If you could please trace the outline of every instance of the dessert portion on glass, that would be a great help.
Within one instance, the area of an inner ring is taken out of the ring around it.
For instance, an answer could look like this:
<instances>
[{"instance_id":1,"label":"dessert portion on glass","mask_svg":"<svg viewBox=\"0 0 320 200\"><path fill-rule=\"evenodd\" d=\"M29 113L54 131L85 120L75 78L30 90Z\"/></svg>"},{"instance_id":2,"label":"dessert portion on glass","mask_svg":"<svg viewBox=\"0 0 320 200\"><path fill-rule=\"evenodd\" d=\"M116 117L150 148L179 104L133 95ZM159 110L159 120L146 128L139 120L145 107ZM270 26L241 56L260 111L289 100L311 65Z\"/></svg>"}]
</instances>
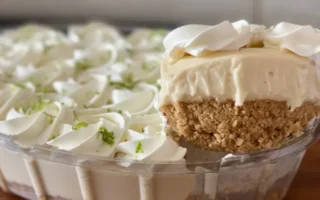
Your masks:
<instances>
[{"instance_id":1,"label":"dessert portion on glass","mask_svg":"<svg viewBox=\"0 0 320 200\"><path fill-rule=\"evenodd\" d=\"M270 29L260 26L247 24L244 20L234 23L224 22L216 26L190 25L181 27L168 34L164 41L166 52L161 69L161 86L159 108L166 117L171 129L175 132L176 139L181 138L204 149L239 153L278 148L295 138L300 136L310 121L319 115L320 89L320 83L315 58L309 58L318 54L320 33L310 26L303 27L287 23L281 23Z\"/></svg>"},{"instance_id":2,"label":"dessert portion on glass","mask_svg":"<svg viewBox=\"0 0 320 200\"><path fill-rule=\"evenodd\" d=\"M115 27L101 23L91 23L84 25L70 26L66 34L46 26L28 25L3 32L0 36L0 186L4 190L31 199L103 200L107 199L126 200L197 200L201 199L218 200L239 200L282 199L296 173L306 148L318 138L315 130L302 132L310 121L318 115L319 82L315 63L319 61L318 53L319 41L319 32L311 27L282 23L270 29L241 21L234 23L224 22L215 26L190 25L179 28L171 32L164 41L166 52L162 67L160 65L163 53L162 41L167 34L167 30L138 29L125 36ZM255 153L235 154L229 153L271 149L280 147L279 149ZM167 131L166 122L175 132L174 139L170 135L171 131ZM294 142L290 142L295 137L299 138Z\"/></svg>"}]
</instances>

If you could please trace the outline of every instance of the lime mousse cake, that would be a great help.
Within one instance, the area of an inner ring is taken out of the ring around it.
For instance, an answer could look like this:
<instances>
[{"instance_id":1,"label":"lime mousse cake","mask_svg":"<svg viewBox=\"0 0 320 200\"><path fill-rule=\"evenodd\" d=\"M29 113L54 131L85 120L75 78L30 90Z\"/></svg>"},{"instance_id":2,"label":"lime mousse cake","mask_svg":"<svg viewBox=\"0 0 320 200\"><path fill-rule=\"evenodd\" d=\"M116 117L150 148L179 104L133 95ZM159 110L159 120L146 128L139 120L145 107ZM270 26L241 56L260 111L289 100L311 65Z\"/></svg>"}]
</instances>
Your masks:
<instances>
[{"instance_id":1,"label":"lime mousse cake","mask_svg":"<svg viewBox=\"0 0 320 200\"><path fill-rule=\"evenodd\" d=\"M161 89L159 99L159 106L175 136L177 140L182 138L202 148L206 149L230 152L246 152L280 147L292 139L301 135L309 122L319 114L320 86L316 63L320 37L320 33L311 27L300 26L287 23L281 23L274 27L269 29L262 26L251 25L244 21L234 23L224 22L215 26L195 25L189 25L178 28L169 33L164 41L166 51L161 68ZM313 43L300 35L311 36L319 40Z\"/></svg>"}]
</instances>

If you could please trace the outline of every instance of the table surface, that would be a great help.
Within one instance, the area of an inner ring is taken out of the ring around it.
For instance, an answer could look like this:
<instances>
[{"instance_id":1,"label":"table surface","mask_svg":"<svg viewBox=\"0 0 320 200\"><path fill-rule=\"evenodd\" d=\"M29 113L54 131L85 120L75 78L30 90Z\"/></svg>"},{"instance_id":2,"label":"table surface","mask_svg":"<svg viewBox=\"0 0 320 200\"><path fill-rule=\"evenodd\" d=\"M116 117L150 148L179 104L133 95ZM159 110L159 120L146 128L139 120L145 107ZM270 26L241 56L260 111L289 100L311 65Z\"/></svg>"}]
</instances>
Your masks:
<instances>
[{"instance_id":1,"label":"table surface","mask_svg":"<svg viewBox=\"0 0 320 200\"><path fill-rule=\"evenodd\" d=\"M309 148L303 161L296 177L291 187L285 200L311 200L320 199L320 147L320 143L319 143ZM0 200L23 200L23 199L7 193L5 193L0 190Z\"/></svg>"}]
</instances>

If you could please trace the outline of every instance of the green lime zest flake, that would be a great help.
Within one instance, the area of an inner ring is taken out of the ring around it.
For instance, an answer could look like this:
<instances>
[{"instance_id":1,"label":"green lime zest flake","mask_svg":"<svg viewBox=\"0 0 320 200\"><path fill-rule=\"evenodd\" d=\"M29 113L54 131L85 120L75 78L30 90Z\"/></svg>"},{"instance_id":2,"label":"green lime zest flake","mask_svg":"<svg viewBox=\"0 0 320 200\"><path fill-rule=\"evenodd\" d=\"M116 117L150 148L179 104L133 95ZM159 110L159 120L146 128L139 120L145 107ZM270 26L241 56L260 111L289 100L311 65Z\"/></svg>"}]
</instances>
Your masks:
<instances>
[{"instance_id":1,"label":"green lime zest flake","mask_svg":"<svg viewBox=\"0 0 320 200\"><path fill-rule=\"evenodd\" d=\"M108 108L105 110L109 113L110 112L116 112L120 114L121 114L124 112L120 109L116 109Z\"/></svg>"},{"instance_id":2,"label":"green lime zest flake","mask_svg":"<svg viewBox=\"0 0 320 200\"><path fill-rule=\"evenodd\" d=\"M62 94L66 95L68 92L66 89L62 89Z\"/></svg>"},{"instance_id":3,"label":"green lime zest flake","mask_svg":"<svg viewBox=\"0 0 320 200\"><path fill-rule=\"evenodd\" d=\"M125 64L125 58L123 57L118 57L115 62Z\"/></svg>"},{"instance_id":4,"label":"green lime zest flake","mask_svg":"<svg viewBox=\"0 0 320 200\"><path fill-rule=\"evenodd\" d=\"M52 124L55 118L55 116L49 114L44 112L45 115L47 116L49 124Z\"/></svg>"},{"instance_id":5,"label":"green lime zest flake","mask_svg":"<svg viewBox=\"0 0 320 200\"><path fill-rule=\"evenodd\" d=\"M157 46L152 50L160 52L164 51L164 46L163 45L159 45Z\"/></svg>"},{"instance_id":6,"label":"green lime zest flake","mask_svg":"<svg viewBox=\"0 0 320 200\"><path fill-rule=\"evenodd\" d=\"M128 47L127 52L129 56L133 56L135 52L134 51L133 49L129 49Z\"/></svg>"},{"instance_id":7,"label":"green lime zest flake","mask_svg":"<svg viewBox=\"0 0 320 200\"><path fill-rule=\"evenodd\" d=\"M161 90L161 86L158 82L158 81L153 82L155 81L147 81L147 83L153 85L159 90Z\"/></svg>"},{"instance_id":8,"label":"green lime zest flake","mask_svg":"<svg viewBox=\"0 0 320 200\"><path fill-rule=\"evenodd\" d=\"M49 140L53 140L57 137L53 135L54 136L51 136Z\"/></svg>"},{"instance_id":9,"label":"green lime zest flake","mask_svg":"<svg viewBox=\"0 0 320 200\"><path fill-rule=\"evenodd\" d=\"M124 89L124 88L128 89L132 89L136 86L135 85L139 83L139 81L134 81L132 75L133 74L129 74L125 76L123 76L123 80L119 82L115 81L111 81L108 83L112 86L115 86L117 90L118 89Z\"/></svg>"},{"instance_id":10,"label":"green lime zest flake","mask_svg":"<svg viewBox=\"0 0 320 200\"><path fill-rule=\"evenodd\" d=\"M27 86L23 83L13 83L13 87L14 86L24 89L27 89Z\"/></svg>"},{"instance_id":11,"label":"green lime zest flake","mask_svg":"<svg viewBox=\"0 0 320 200\"><path fill-rule=\"evenodd\" d=\"M101 126L98 131L97 134L97 138L99 139L101 134L102 138L103 142L104 142L111 146L112 145L113 145L115 141L113 140L115 140L114 133L112 131L108 131L105 126Z\"/></svg>"},{"instance_id":12,"label":"green lime zest flake","mask_svg":"<svg viewBox=\"0 0 320 200\"><path fill-rule=\"evenodd\" d=\"M89 125L85 122L79 122L77 123L72 126L72 130L79 130L81 128L86 127Z\"/></svg>"},{"instance_id":13,"label":"green lime zest flake","mask_svg":"<svg viewBox=\"0 0 320 200\"><path fill-rule=\"evenodd\" d=\"M45 44L44 47L43 51L45 54L49 52L55 45L51 44Z\"/></svg>"},{"instance_id":14,"label":"green lime zest flake","mask_svg":"<svg viewBox=\"0 0 320 200\"><path fill-rule=\"evenodd\" d=\"M33 35L35 30L33 26L24 26L22 27L21 27L18 31L20 35L20 38L23 39L28 39L32 38Z\"/></svg>"},{"instance_id":15,"label":"green lime zest flake","mask_svg":"<svg viewBox=\"0 0 320 200\"><path fill-rule=\"evenodd\" d=\"M100 62L102 63L106 63L109 59L110 58L112 53L110 52L112 51L107 51L107 52L99 57Z\"/></svg>"},{"instance_id":16,"label":"green lime zest flake","mask_svg":"<svg viewBox=\"0 0 320 200\"><path fill-rule=\"evenodd\" d=\"M150 31L149 38L151 40L158 36L163 37L165 37L167 35L168 31L164 29L154 29Z\"/></svg>"},{"instance_id":17,"label":"green lime zest flake","mask_svg":"<svg viewBox=\"0 0 320 200\"><path fill-rule=\"evenodd\" d=\"M31 106L31 107L26 110L25 111L26 115L30 115L38 112L41 111L47 106L53 102L45 102L39 101L39 102L32 105Z\"/></svg>"},{"instance_id":18,"label":"green lime zest flake","mask_svg":"<svg viewBox=\"0 0 320 200\"><path fill-rule=\"evenodd\" d=\"M100 95L100 92L96 91L94 94L96 95Z\"/></svg>"},{"instance_id":19,"label":"green lime zest flake","mask_svg":"<svg viewBox=\"0 0 320 200\"><path fill-rule=\"evenodd\" d=\"M104 33L104 37L107 39L112 39L112 36L108 33Z\"/></svg>"},{"instance_id":20,"label":"green lime zest flake","mask_svg":"<svg viewBox=\"0 0 320 200\"><path fill-rule=\"evenodd\" d=\"M92 68L92 65L89 61L88 59L82 59L84 60L80 60L75 63L75 66L78 71L84 71L90 68L91 66Z\"/></svg>"},{"instance_id":21,"label":"green lime zest flake","mask_svg":"<svg viewBox=\"0 0 320 200\"><path fill-rule=\"evenodd\" d=\"M160 89L161 91L161 85L158 83L156 83L155 85L159 91Z\"/></svg>"},{"instance_id":22,"label":"green lime zest flake","mask_svg":"<svg viewBox=\"0 0 320 200\"><path fill-rule=\"evenodd\" d=\"M141 66L141 68L145 71L150 72L154 70L157 66L156 67L155 62L150 62L152 63L148 62L150 63L143 63Z\"/></svg>"},{"instance_id":23,"label":"green lime zest flake","mask_svg":"<svg viewBox=\"0 0 320 200\"><path fill-rule=\"evenodd\" d=\"M110 98L107 102L107 104L112 104L112 100Z\"/></svg>"},{"instance_id":24,"label":"green lime zest flake","mask_svg":"<svg viewBox=\"0 0 320 200\"><path fill-rule=\"evenodd\" d=\"M136 146L135 153L144 153L143 149L142 148L142 142L140 141L139 140Z\"/></svg>"}]
</instances>

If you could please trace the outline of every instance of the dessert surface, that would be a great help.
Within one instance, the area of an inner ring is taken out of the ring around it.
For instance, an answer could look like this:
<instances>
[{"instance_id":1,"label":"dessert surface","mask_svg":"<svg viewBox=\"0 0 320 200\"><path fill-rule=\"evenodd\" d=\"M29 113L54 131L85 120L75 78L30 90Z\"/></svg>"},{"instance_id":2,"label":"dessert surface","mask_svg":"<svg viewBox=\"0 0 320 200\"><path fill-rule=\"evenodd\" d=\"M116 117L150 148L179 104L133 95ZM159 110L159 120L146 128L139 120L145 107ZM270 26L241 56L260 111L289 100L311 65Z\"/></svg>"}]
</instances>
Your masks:
<instances>
[{"instance_id":1,"label":"dessert surface","mask_svg":"<svg viewBox=\"0 0 320 200\"><path fill-rule=\"evenodd\" d=\"M294 35L305 34L306 38L318 36L313 28L282 23L270 29L240 21L235 23L224 22L216 26L190 25L179 28L168 34L164 42L166 53L163 58L162 40L168 33L164 30L138 29L127 35L123 35L114 27L101 23L70 26L66 34L45 26L29 25L3 32L0 36L1 67L0 114L1 145L0 150L0 186L3 190L12 192L29 199L79 199L98 200L102 199L135 200L236 199L283 199L308 146L318 138L318 134L303 134L303 130L319 113L318 101L319 85L316 66L318 59L318 43L307 40L299 43L290 43ZM300 137L300 141L276 150L249 154L229 154L235 152L246 152L255 150L276 148L295 137ZM175 137L170 137L167 125L175 131ZM186 145L173 139L187 138ZM161 59L163 63L160 71Z\"/></svg>"},{"instance_id":2,"label":"dessert surface","mask_svg":"<svg viewBox=\"0 0 320 200\"><path fill-rule=\"evenodd\" d=\"M0 127L1 133L11 137L14 142L23 147L30 147L34 145L44 145L78 154L102 156L110 158L116 157L134 160L155 161L179 161L184 157L186 149L178 146L166 133L164 129L164 121L160 113L153 107L159 91L160 63L163 52L162 41L168 31L160 29L137 29L128 35L123 35L116 27L98 22L93 22L83 25L70 25L66 33L45 26L33 24L3 31L0 36Z\"/></svg>"},{"instance_id":3,"label":"dessert surface","mask_svg":"<svg viewBox=\"0 0 320 200\"><path fill-rule=\"evenodd\" d=\"M320 100L320 84L316 64L319 59L319 32L312 27L283 23L269 29L263 26L249 24L242 20L234 23L224 22L215 26L197 25L189 25L178 28L169 33L165 30L138 29L127 35L123 35L114 27L99 22L70 26L66 34L45 26L29 25L3 32L0 37L1 91L0 128L2 133L12 138L13 141L23 147L30 147L34 145L44 145L74 153L148 161L178 161L183 159L187 150L176 143L165 130L166 119L175 132L196 144L208 149L230 152L239 152L278 147L294 137L299 136L310 120L319 114L318 104ZM165 56L163 56L162 40L165 48ZM317 39L311 42L309 36Z\"/></svg>"}]
</instances>

